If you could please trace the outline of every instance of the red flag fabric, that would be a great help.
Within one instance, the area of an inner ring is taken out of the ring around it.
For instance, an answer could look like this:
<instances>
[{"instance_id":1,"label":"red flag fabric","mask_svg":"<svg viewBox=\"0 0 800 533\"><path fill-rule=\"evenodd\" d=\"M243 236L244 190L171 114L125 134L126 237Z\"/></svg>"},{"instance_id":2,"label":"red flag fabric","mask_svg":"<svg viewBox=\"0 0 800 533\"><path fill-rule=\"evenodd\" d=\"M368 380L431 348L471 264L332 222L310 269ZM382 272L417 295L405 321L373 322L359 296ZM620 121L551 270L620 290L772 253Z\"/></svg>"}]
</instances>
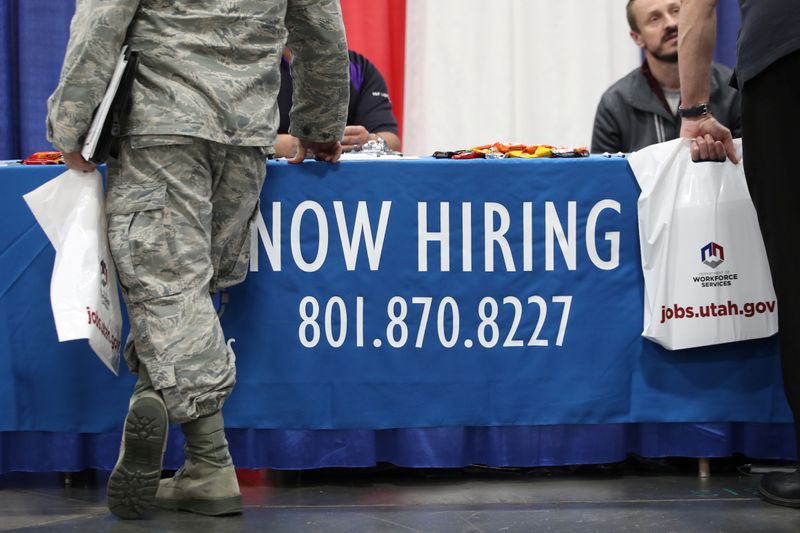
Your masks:
<instances>
[{"instance_id":1,"label":"red flag fabric","mask_svg":"<svg viewBox=\"0 0 800 533\"><path fill-rule=\"evenodd\" d=\"M342 9L349 48L367 57L380 71L386 80L394 112L400 128L400 136L402 139L403 96L404 79L406 0L341 0Z\"/></svg>"}]
</instances>

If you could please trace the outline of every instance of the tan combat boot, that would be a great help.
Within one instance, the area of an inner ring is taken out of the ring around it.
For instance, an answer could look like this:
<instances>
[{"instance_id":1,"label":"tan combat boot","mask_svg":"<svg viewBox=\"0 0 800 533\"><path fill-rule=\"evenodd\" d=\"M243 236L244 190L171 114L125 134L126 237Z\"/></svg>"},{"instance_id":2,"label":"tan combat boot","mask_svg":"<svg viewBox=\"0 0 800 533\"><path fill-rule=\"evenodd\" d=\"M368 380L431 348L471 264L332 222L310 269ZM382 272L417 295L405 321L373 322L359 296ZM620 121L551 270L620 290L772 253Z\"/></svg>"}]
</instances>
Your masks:
<instances>
[{"instance_id":1,"label":"tan combat boot","mask_svg":"<svg viewBox=\"0 0 800 533\"><path fill-rule=\"evenodd\" d=\"M241 513L243 507L238 482L225 437L221 412L181 425L186 439L186 461L173 478L161 480L155 499L155 504L161 508L188 511L200 514L214 516Z\"/></svg>"},{"instance_id":2,"label":"tan combat boot","mask_svg":"<svg viewBox=\"0 0 800 533\"><path fill-rule=\"evenodd\" d=\"M167 440L168 426L168 415L166 407L160 395L153 391L135 393L131 400L128 413L125 420L119 458L109 478L107 494L108 509L119 518L128 519L136 518L145 510L151 507L158 488L161 475L162 461Z\"/></svg>"}]
</instances>

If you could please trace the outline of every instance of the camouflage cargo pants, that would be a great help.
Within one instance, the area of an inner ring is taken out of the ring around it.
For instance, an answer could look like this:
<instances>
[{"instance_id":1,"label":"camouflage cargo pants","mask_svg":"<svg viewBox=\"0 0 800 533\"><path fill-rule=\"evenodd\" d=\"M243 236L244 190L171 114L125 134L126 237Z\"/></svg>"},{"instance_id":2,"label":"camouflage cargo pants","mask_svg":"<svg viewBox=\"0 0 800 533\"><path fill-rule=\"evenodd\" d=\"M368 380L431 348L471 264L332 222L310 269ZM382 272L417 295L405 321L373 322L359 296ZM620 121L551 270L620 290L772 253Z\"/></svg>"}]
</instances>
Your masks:
<instances>
[{"instance_id":1,"label":"camouflage cargo pants","mask_svg":"<svg viewBox=\"0 0 800 533\"><path fill-rule=\"evenodd\" d=\"M123 139L118 159L109 163L106 207L110 248L117 267L132 330L124 351L129 370L140 375L137 391L150 382L163 396L172 422L181 423L218 411L235 384L235 356L227 345L211 298L211 292L243 281L248 268L250 226L258 207L258 198L265 175L265 149L258 147L228 146L196 138L175 136L136 136Z\"/></svg>"}]
</instances>

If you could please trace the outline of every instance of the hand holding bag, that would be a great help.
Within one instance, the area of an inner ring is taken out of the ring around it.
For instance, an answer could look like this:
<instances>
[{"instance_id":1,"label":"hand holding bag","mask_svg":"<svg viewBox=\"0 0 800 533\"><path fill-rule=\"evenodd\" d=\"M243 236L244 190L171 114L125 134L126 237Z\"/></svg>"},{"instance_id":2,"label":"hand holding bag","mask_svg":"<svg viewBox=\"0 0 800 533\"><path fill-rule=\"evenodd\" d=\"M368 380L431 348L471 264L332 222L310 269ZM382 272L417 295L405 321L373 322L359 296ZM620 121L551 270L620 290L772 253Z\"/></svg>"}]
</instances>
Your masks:
<instances>
[{"instance_id":1,"label":"hand holding bag","mask_svg":"<svg viewBox=\"0 0 800 533\"><path fill-rule=\"evenodd\" d=\"M102 178L99 172L84 173L69 170L24 196L25 201L56 250L56 257L51 282L51 305L60 342L77 339L88 339L90 346L105 365L118 375L122 318L118 295L116 270L108 247Z\"/></svg>"},{"instance_id":2,"label":"hand holding bag","mask_svg":"<svg viewBox=\"0 0 800 533\"><path fill-rule=\"evenodd\" d=\"M641 189L638 206L641 257L645 283L644 326L643 336L671 350L703 346L771 336L778 331L777 305L764 246L755 210L748 191L742 163L692 162L689 139L676 140L651 146L631 155L629 161Z\"/></svg>"}]
</instances>

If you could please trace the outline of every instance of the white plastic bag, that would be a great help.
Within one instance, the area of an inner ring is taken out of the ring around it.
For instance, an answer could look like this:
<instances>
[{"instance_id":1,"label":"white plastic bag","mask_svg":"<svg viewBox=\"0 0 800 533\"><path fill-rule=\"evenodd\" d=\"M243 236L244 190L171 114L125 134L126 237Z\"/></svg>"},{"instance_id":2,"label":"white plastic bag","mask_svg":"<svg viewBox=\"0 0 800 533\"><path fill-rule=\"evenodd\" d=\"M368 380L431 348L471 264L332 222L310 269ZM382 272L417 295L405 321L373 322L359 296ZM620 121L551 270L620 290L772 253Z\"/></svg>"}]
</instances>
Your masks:
<instances>
[{"instance_id":1,"label":"white plastic bag","mask_svg":"<svg viewBox=\"0 0 800 533\"><path fill-rule=\"evenodd\" d=\"M643 336L669 349L681 349L770 336L778 331L777 304L758 221L748 190L742 164L709 162L695 163L691 161L689 140L676 140L651 146L631 155L629 162L641 189L638 205L638 218L645 291Z\"/></svg>"},{"instance_id":2,"label":"white plastic bag","mask_svg":"<svg viewBox=\"0 0 800 533\"><path fill-rule=\"evenodd\" d=\"M108 248L102 179L100 172L84 173L68 170L23 197L57 252L51 282L51 303L59 341L88 339L90 346L101 360L114 374L118 374L120 354L121 313L118 295L116 270Z\"/></svg>"}]
</instances>

